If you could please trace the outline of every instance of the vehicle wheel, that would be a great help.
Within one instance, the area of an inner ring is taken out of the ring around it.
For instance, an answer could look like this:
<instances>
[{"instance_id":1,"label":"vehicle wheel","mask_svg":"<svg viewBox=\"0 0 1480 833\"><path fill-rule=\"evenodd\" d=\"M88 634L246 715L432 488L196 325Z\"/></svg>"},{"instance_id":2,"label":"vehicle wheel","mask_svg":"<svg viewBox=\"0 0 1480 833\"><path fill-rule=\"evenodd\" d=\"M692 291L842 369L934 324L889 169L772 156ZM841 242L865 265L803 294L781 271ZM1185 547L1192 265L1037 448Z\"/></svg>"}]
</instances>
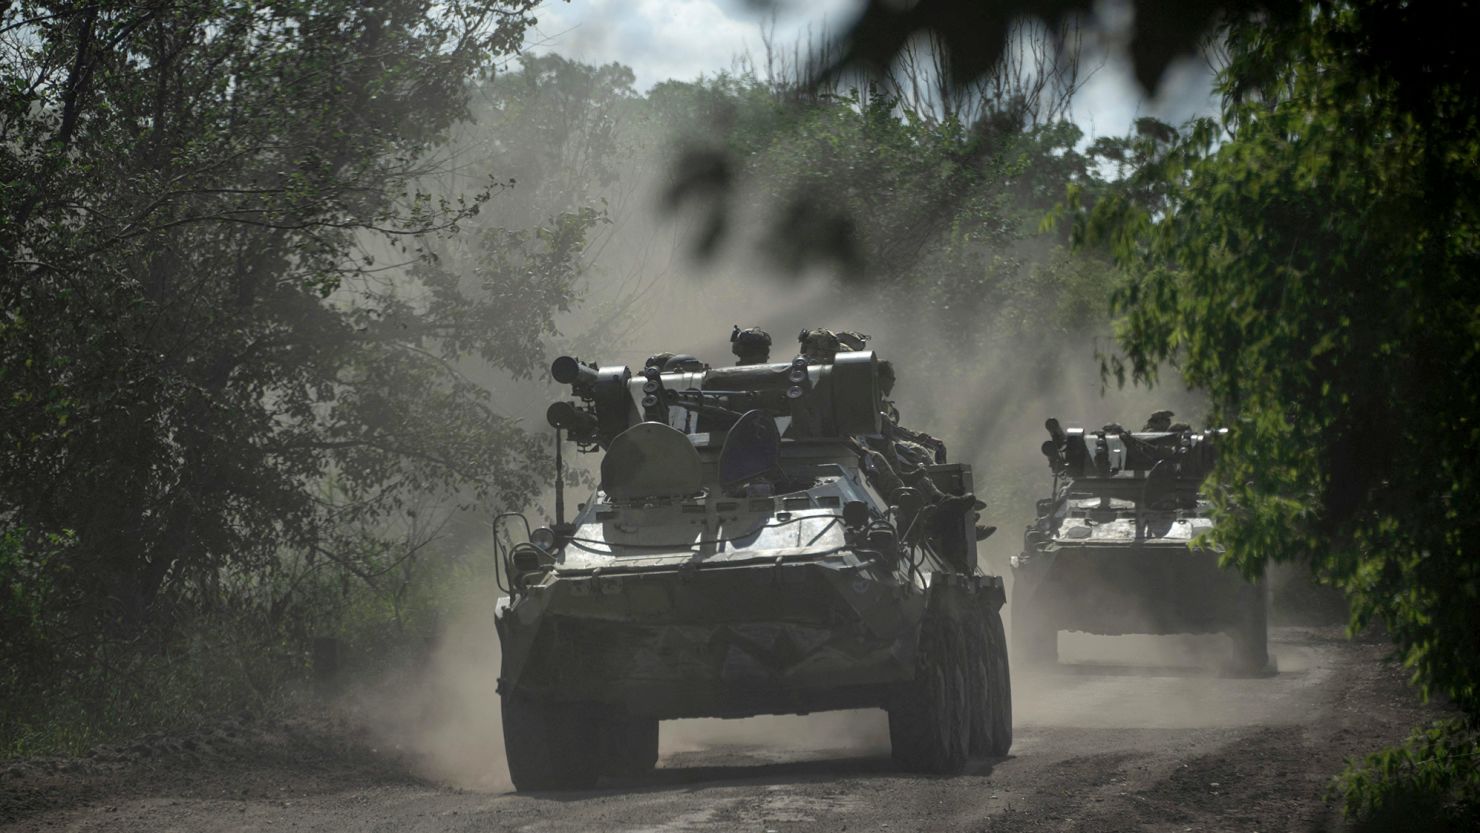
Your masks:
<instances>
[{"instance_id":1,"label":"vehicle wheel","mask_svg":"<svg viewBox=\"0 0 1480 833\"><path fill-rule=\"evenodd\" d=\"M600 774L614 776L635 776L651 771L657 762L659 749L659 728L657 719L617 716L609 719L602 724Z\"/></svg>"},{"instance_id":2,"label":"vehicle wheel","mask_svg":"<svg viewBox=\"0 0 1480 833\"><path fill-rule=\"evenodd\" d=\"M1267 602L1265 584L1261 582L1247 587L1240 608L1239 623L1229 632L1234 642L1236 670L1241 673L1256 674L1266 671L1269 666L1267 642Z\"/></svg>"},{"instance_id":3,"label":"vehicle wheel","mask_svg":"<svg viewBox=\"0 0 1480 833\"><path fill-rule=\"evenodd\" d=\"M897 689L888 706L892 753L895 760L905 771L950 774L959 772L964 765L968 735L964 702L964 681L959 653L953 649L950 629L944 621L931 616L922 625L914 678Z\"/></svg>"},{"instance_id":4,"label":"vehicle wheel","mask_svg":"<svg viewBox=\"0 0 1480 833\"><path fill-rule=\"evenodd\" d=\"M969 657L963 627L953 623L948 629L948 665L947 682L953 709L949 739L951 745L950 756L953 763L948 771L959 772L969 758L970 736L972 713L972 681L970 675Z\"/></svg>"},{"instance_id":5,"label":"vehicle wheel","mask_svg":"<svg viewBox=\"0 0 1480 833\"><path fill-rule=\"evenodd\" d=\"M965 627L967 654L967 665L969 681L968 690L970 730L968 751L971 756L980 756L992 754L993 742L993 721L995 706L993 699L990 641L988 626L984 617L976 617Z\"/></svg>"},{"instance_id":6,"label":"vehicle wheel","mask_svg":"<svg viewBox=\"0 0 1480 833\"><path fill-rule=\"evenodd\" d=\"M1012 649L1020 666L1046 664L1057 663L1057 627L1040 611L1035 609L1031 600L1025 601L1020 593L1014 592L1011 605L1012 609L1013 637Z\"/></svg>"},{"instance_id":7,"label":"vehicle wheel","mask_svg":"<svg viewBox=\"0 0 1480 833\"><path fill-rule=\"evenodd\" d=\"M525 697L505 694L502 698L503 733L509 772L516 790L588 789L594 785L598 774L595 722L587 711L576 705L536 703Z\"/></svg>"},{"instance_id":8,"label":"vehicle wheel","mask_svg":"<svg viewBox=\"0 0 1480 833\"><path fill-rule=\"evenodd\" d=\"M987 613L986 665L988 669L988 681L991 709L991 745L986 753L998 757L1006 755L1012 744L1013 725L1011 680L1006 637L999 610Z\"/></svg>"}]
</instances>

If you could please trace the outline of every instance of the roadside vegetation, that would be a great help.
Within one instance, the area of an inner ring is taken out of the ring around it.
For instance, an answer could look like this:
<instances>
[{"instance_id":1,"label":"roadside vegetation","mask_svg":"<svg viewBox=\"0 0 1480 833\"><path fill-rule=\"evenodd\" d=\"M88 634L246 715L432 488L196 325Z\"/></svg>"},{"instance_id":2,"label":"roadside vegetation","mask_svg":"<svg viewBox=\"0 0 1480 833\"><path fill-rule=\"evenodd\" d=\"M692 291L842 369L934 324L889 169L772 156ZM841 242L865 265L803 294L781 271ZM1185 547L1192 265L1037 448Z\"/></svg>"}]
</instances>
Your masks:
<instances>
[{"instance_id":1,"label":"roadside vegetation","mask_svg":"<svg viewBox=\"0 0 1480 833\"><path fill-rule=\"evenodd\" d=\"M80 747L117 732L138 732L225 707L262 706L302 671L305 642L361 602L357 593L391 593L456 505L528 500L546 452L448 364L474 354L513 373L530 373L539 360L517 348L549 331L569 253L526 228L501 253L508 270L488 282L549 281L550 292L498 296L429 267L428 247L476 214L498 183L481 183L451 197L424 188L448 128L466 117L469 85L521 45L533 2L422 3L412 0L369 6L351 2L21 3L4 6L0 103L0 251L5 252L0 327L0 524L0 630L4 654L0 747L12 754Z\"/></svg>"},{"instance_id":2,"label":"roadside vegetation","mask_svg":"<svg viewBox=\"0 0 1480 833\"><path fill-rule=\"evenodd\" d=\"M1480 291L1476 285L1480 126L1474 70L1449 63L1451 14L1383 3L1313 4L1289 24L1239 23L1224 30L1227 57L1218 81L1226 104L1220 118L1195 122L1166 142L1148 136L1140 145L1147 162L1125 183L1130 192L1160 191L1154 206L1117 198L1102 200L1083 217L1087 237L1109 242L1130 279L1113 294L1121 352L1108 361L1116 379L1152 382L1163 367L1210 394L1216 419L1235 427L1217 475L1216 500L1227 523L1217 529L1235 567L1254 575L1276 561L1304 561L1347 596L1354 630L1380 621L1423 695L1453 704L1460 716L1417 731L1408 745L1377 754L1349 770L1339 784L1349 810L1381 829L1473 829L1480 819L1480 525L1466 508L1480 498L1480 479L1468 461L1480 443L1475 378L1480 372ZM1385 51L1394 38L1431 43L1435 65L1410 65Z\"/></svg>"}]
</instances>

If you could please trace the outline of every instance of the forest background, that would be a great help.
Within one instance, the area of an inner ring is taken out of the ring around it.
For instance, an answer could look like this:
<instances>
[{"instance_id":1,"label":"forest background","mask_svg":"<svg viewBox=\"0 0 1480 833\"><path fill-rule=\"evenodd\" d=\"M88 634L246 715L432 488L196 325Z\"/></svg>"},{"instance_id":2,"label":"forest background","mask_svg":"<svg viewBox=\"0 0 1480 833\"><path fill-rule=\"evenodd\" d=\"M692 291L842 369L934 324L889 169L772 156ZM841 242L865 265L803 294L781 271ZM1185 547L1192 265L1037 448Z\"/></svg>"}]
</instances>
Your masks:
<instances>
[{"instance_id":1,"label":"forest background","mask_svg":"<svg viewBox=\"0 0 1480 833\"><path fill-rule=\"evenodd\" d=\"M863 329L900 368L904 417L992 476L982 491L1010 537L1038 485L1037 426L1052 403L1070 419L1137 420L1155 403L1235 426L1235 453L1217 474L1233 564L1255 573L1270 559L1305 562L1351 597L1355 626L1382 619L1424 690L1452 700L1463 715L1348 776L1350 807L1375 814L1422 795L1455 812L1475 812L1476 613L1467 456L1476 439L1468 371L1480 342L1472 284L1475 124L1469 75L1403 71L1370 42L1390 4L1308 3L1222 17L1221 117L1179 128L1143 119L1127 137L1087 142L1067 115L1080 75L1059 16L1013 28L967 19L1002 50L969 67L925 2L895 28L934 32L935 41L868 40L879 3L836 45L775 46L734 74L635 92L630 70L520 54L534 2L200 2L7 3L0 29L3 298L0 389L0 748L13 755L66 751L236 709L274 709L302 688L315 637L336 636L358 657L383 659L435 636L449 590L490 569L487 517L537 502L552 478L542 367L558 352L626 361L704 341L717 364L729 324L769 326L783 353L791 330L816 325ZM1110 379L1189 379L1209 398L1171 386L1101 404L1101 360ZM1214 17L1162 39L1184 48ZM873 60L895 70L870 76L841 71ZM1166 64L1137 62L1149 84Z\"/></svg>"}]
</instances>

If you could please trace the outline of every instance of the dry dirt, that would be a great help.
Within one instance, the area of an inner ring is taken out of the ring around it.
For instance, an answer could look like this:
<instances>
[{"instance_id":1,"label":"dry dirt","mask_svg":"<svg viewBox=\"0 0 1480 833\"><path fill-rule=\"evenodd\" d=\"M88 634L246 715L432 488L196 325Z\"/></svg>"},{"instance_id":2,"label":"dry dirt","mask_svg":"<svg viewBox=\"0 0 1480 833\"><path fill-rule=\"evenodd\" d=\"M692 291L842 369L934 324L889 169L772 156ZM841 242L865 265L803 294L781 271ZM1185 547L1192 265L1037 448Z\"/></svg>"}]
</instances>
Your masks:
<instances>
[{"instance_id":1,"label":"dry dirt","mask_svg":"<svg viewBox=\"0 0 1480 833\"><path fill-rule=\"evenodd\" d=\"M1279 673L1259 678L1228 677L1187 663L1206 652L1171 641L1152 644L1065 638L1063 666L1015 676L1016 741L1008 758L977 761L963 775L948 778L902 775L888 760L882 713L663 724L663 760L651 776L576 794L517 795L504 790L467 791L417 774L414 763L351 723L318 718L284 722L241 719L188 735L153 737L126 747L99 749L86 759L31 761L0 766L0 830L159 831L756 831L1211 831L1302 831L1342 829L1339 812L1323 800L1330 777L1347 759L1398 740L1435 710L1419 705L1380 637L1348 641L1336 628L1281 628L1271 632Z\"/></svg>"}]
</instances>

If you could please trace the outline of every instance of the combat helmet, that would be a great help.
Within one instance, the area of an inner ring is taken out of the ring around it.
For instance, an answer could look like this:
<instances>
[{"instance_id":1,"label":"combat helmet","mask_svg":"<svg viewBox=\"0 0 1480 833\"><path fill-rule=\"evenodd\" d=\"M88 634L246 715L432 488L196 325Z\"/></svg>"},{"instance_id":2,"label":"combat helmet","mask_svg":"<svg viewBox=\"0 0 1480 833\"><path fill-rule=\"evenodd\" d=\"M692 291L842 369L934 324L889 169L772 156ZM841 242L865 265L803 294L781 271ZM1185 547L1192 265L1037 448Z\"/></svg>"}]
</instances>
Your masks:
<instances>
[{"instance_id":1,"label":"combat helmet","mask_svg":"<svg viewBox=\"0 0 1480 833\"><path fill-rule=\"evenodd\" d=\"M859 351L865 349L865 344L871 337L866 334L850 331L834 331L823 328L815 328L801 331L798 338L800 345L800 354L810 361L826 362L834 359L837 353L844 350L851 351Z\"/></svg>"},{"instance_id":2,"label":"combat helmet","mask_svg":"<svg viewBox=\"0 0 1480 833\"><path fill-rule=\"evenodd\" d=\"M754 327L743 330L736 324L730 336L732 353L737 357L737 365L765 364L769 359L773 338L764 330Z\"/></svg>"}]
</instances>

